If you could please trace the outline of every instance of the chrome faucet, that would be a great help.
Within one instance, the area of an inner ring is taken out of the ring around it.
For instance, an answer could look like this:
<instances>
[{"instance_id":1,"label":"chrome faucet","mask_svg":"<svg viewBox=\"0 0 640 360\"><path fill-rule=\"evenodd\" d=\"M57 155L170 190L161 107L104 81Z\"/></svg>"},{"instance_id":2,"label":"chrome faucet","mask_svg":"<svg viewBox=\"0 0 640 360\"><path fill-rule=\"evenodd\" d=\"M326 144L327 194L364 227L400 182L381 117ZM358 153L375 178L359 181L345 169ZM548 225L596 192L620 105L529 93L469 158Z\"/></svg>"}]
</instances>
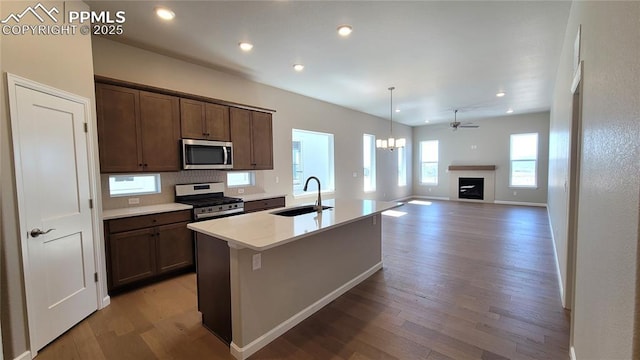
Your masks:
<instances>
[{"instance_id":1,"label":"chrome faucet","mask_svg":"<svg viewBox=\"0 0 640 360\"><path fill-rule=\"evenodd\" d=\"M321 201L321 188L320 181L317 177L313 176L310 176L306 181L304 186L303 191L307 191L309 181L312 179L316 180L318 184L318 195L316 203L316 209L318 213L321 213L323 209Z\"/></svg>"}]
</instances>

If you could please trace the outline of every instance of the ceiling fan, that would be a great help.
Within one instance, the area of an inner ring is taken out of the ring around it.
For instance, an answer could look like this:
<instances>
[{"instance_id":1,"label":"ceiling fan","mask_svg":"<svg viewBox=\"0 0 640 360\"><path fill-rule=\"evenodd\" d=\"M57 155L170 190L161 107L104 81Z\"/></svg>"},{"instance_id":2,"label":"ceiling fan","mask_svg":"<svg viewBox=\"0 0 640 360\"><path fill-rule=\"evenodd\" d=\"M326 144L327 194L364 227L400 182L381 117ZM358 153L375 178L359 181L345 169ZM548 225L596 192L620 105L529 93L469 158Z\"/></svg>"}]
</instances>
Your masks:
<instances>
[{"instance_id":1,"label":"ceiling fan","mask_svg":"<svg viewBox=\"0 0 640 360\"><path fill-rule=\"evenodd\" d=\"M463 123L457 121L457 115L458 109L455 109L454 112L454 122L452 122L450 123L450 127L455 131L459 128L476 128L480 127L478 125L470 124L461 124Z\"/></svg>"}]
</instances>

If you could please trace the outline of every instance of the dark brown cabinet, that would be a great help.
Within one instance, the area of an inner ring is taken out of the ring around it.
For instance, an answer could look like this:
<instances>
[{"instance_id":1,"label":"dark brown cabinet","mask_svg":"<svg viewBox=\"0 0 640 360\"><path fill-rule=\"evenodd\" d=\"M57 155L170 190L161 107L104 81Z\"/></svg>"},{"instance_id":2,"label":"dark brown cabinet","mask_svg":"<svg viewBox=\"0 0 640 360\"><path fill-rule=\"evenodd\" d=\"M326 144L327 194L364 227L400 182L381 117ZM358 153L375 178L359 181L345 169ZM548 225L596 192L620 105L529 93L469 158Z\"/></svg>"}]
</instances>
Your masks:
<instances>
[{"instance_id":1,"label":"dark brown cabinet","mask_svg":"<svg viewBox=\"0 0 640 360\"><path fill-rule=\"evenodd\" d=\"M177 97L138 90L108 84L96 83L96 98L101 172L106 173L153 171L159 172L180 170L179 154L180 124L179 100Z\"/></svg>"},{"instance_id":2,"label":"dark brown cabinet","mask_svg":"<svg viewBox=\"0 0 640 360\"><path fill-rule=\"evenodd\" d=\"M285 197L276 197L274 198L269 198L258 200L248 201L244 202L244 212L247 213L255 212L283 207L285 206Z\"/></svg>"},{"instance_id":3,"label":"dark brown cabinet","mask_svg":"<svg viewBox=\"0 0 640 360\"><path fill-rule=\"evenodd\" d=\"M195 139L225 141L230 141L229 116L229 107L221 105L203 102L189 99L180 98L180 118L182 138Z\"/></svg>"},{"instance_id":4,"label":"dark brown cabinet","mask_svg":"<svg viewBox=\"0 0 640 360\"><path fill-rule=\"evenodd\" d=\"M236 108L231 108L230 113L230 130L231 140L233 144L233 170L260 170L273 169L273 147L272 116L270 113L266 113Z\"/></svg>"},{"instance_id":5,"label":"dark brown cabinet","mask_svg":"<svg viewBox=\"0 0 640 360\"><path fill-rule=\"evenodd\" d=\"M196 232L197 254L197 288L198 310L202 313L202 324L227 344L231 344L232 336L230 266L230 252L228 242Z\"/></svg>"},{"instance_id":6,"label":"dark brown cabinet","mask_svg":"<svg viewBox=\"0 0 640 360\"><path fill-rule=\"evenodd\" d=\"M145 280L150 281L158 278L162 275L184 270L192 269L194 264L194 248L192 232L186 226L191 218L191 212L187 210L117 219L105 221L105 239L106 243L108 286L109 291L117 290L126 286L130 287Z\"/></svg>"}]
</instances>

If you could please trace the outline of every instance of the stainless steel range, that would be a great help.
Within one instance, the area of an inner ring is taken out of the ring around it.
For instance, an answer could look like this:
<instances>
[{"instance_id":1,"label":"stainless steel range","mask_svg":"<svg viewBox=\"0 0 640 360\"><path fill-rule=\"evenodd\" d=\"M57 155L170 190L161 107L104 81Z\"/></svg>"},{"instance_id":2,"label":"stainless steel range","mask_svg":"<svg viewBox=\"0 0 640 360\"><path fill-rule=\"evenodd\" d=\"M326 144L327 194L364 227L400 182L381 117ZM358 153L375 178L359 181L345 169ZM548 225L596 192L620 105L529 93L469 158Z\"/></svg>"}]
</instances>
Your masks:
<instances>
[{"instance_id":1,"label":"stainless steel range","mask_svg":"<svg viewBox=\"0 0 640 360\"><path fill-rule=\"evenodd\" d=\"M244 204L242 199L224 196L224 183L220 182L213 183L204 183L194 184L176 185L175 189L176 193L175 202L191 205L193 206L193 217L194 221L200 221L244 213Z\"/></svg>"}]
</instances>

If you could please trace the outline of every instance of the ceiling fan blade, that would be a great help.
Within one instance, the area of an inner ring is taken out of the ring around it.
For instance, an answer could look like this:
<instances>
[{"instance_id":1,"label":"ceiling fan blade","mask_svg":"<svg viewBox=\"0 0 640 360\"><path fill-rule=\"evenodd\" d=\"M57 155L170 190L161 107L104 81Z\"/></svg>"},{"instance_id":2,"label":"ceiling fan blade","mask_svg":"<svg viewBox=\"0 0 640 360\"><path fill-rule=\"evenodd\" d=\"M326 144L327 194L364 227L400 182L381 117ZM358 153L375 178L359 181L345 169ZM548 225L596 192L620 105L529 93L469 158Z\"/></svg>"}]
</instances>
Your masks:
<instances>
[{"instance_id":1,"label":"ceiling fan blade","mask_svg":"<svg viewBox=\"0 0 640 360\"><path fill-rule=\"evenodd\" d=\"M464 125L460 125L457 127L464 128L479 128L479 125L475 125L469 124L466 125L462 124Z\"/></svg>"}]
</instances>

